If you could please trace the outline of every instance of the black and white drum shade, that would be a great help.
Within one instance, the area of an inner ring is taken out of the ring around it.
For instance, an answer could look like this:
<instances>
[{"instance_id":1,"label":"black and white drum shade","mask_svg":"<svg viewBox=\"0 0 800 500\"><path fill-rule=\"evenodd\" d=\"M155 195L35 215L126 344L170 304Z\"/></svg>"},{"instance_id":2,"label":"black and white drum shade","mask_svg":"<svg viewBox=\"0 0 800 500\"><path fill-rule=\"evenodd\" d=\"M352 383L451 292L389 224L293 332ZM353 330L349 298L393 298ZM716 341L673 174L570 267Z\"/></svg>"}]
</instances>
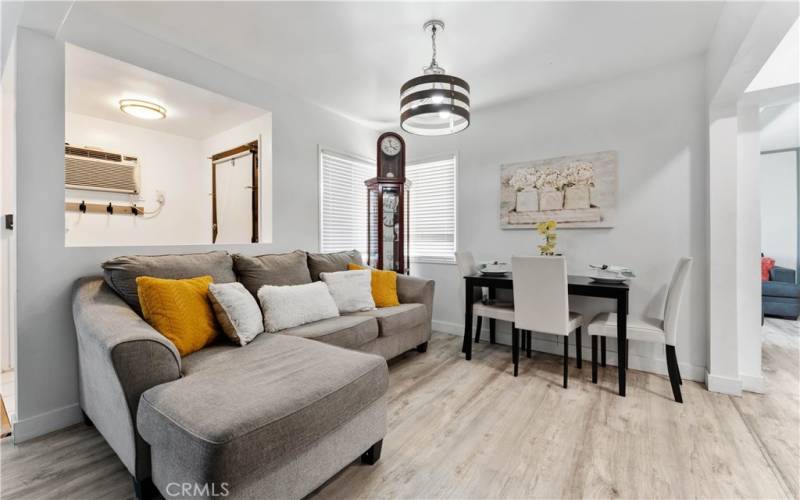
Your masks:
<instances>
[{"instance_id":1,"label":"black and white drum shade","mask_svg":"<svg viewBox=\"0 0 800 500\"><path fill-rule=\"evenodd\" d=\"M403 130L413 134L431 136L454 134L468 128L470 121L470 88L467 82L460 78L442 73L427 74L411 79L401 87L401 126Z\"/></svg>"}]
</instances>

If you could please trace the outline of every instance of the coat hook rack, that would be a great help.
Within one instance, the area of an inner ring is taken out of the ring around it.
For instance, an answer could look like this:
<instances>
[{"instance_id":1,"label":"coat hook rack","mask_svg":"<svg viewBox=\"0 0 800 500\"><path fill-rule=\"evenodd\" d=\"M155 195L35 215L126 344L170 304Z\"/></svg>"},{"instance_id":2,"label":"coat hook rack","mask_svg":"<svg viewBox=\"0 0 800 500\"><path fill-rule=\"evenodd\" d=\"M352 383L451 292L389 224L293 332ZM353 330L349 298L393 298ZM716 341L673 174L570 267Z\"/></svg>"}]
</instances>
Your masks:
<instances>
[{"instance_id":1,"label":"coat hook rack","mask_svg":"<svg viewBox=\"0 0 800 500\"><path fill-rule=\"evenodd\" d=\"M117 204L110 202L108 204L98 203L89 203L83 201L79 202L65 202L65 211L78 212L85 214L89 213L115 215L126 215L141 216L145 215L145 209L134 204L127 205Z\"/></svg>"}]
</instances>

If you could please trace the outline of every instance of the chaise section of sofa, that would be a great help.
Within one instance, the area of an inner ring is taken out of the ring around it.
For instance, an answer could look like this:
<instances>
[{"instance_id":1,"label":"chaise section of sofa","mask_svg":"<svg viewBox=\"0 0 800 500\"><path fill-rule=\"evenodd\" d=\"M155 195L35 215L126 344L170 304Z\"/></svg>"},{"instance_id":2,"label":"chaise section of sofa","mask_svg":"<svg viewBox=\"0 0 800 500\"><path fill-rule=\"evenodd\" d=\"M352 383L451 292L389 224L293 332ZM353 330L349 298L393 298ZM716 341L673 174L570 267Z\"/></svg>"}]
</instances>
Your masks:
<instances>
[{"instance_id":1,"label":"chaise section of sofa","mask_svg":"<svg viewBox=\"0 0 800 500\"><path fill-rule=\"evenodd\" d=\"M189 374L180 380L152 388L143 394L138 413L138 427L143 437L151 446L154 482L160 491L170 494L169 483L213 485L217 492L224 487L230 498L301 498L381 441L385 433L388 369L384 358L301 338L275 334L259 336L248 346L234 350L219 350L190 365Z\"/></svg>"}]
</instances>

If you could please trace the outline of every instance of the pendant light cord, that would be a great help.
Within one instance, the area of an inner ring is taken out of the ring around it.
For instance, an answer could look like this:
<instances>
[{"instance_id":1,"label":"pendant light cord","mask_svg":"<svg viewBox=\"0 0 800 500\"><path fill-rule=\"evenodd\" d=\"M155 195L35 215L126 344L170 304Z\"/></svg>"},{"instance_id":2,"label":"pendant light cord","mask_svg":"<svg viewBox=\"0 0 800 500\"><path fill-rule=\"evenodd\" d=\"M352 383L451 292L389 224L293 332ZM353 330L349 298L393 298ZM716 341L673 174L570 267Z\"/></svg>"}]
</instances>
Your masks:
<instances>
[{"instance_id":1,"label":"pendant light cord","mask_svg":"<svg viewBox=\"0 0 800 500\"><path fill-rule=\"evenodd\" d=\"M438 66L436 59L437 54L436 41L436 36L437 28L434 24L431 28L432 51L432 55L431 66L434 68Z\"/></svg>"}]
</instances>

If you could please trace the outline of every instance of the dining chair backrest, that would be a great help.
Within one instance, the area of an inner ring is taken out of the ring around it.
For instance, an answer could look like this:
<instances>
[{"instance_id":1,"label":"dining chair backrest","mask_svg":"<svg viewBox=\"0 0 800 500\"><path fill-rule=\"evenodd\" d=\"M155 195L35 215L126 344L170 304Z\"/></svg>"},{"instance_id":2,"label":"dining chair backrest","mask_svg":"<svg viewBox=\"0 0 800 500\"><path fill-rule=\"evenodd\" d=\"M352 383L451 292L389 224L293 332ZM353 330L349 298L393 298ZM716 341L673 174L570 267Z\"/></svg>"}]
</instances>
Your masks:
<instances>
[{"instance_id":1,"label":"dining chair backrest","mask_svg":"<svg viewBox=\"0 0 800 500\"><path fill-rule=\"evenodd\" d=\"M665 303L664 318L664 328L666 345L676 346L677 328L677 322L682 300L692 263L692 258L686 257L682 257L679 261L674 272L668 289Z\"/></svg>"},{"instance_id":2,"label":"dining chair backrest","mask_svg":"<svg viewBox=\"0 0 800 500\"><path fill-rule=\"evenodd\" d=\"M479 270L475 260L471 252L467 251L457 251L455 254L456 261L461 277L476 274Z\"/></svg>"},{"instance_id":3,"label":"dining chair backrest","mask_svg":"<svg viewBox=\"0 0 800 500\"><path fill-rule=\"evenodd\" d=\"M563 256L513 256L512 262L515 327L520 329L567 336L569 332L569 312L567 270L566 261Z\"/></svg>"}]
</instances>

